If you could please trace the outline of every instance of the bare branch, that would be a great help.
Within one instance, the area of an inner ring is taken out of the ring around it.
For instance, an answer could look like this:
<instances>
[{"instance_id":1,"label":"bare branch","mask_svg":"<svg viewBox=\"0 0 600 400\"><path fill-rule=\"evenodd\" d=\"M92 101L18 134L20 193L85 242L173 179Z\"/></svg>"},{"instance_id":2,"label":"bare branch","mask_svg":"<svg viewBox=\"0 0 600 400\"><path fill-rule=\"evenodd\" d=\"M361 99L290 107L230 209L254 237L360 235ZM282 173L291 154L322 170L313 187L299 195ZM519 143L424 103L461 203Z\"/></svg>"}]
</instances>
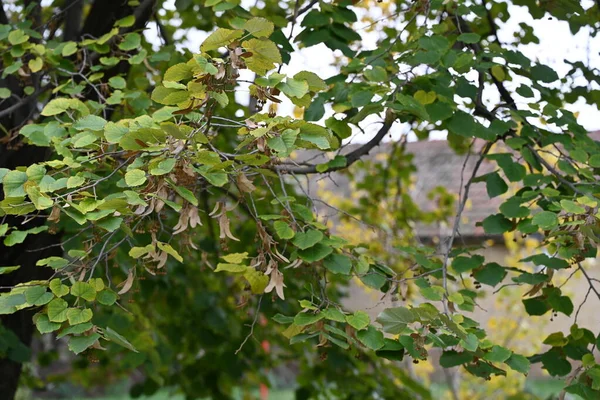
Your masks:
<instances>
[{"instance_id":1,"label":"bare branch","mask_svg":"<svg viewBox=\"0 0 600 400\"><path fill-rule=\"evenodd\" d=\"M389 131L395 120L395 116L393 112L388 109L382 126L377 133L374 138L362 146L346 155L346 165L342 167L334 167L330 168L326 171L320 172L317 169L317 165L313 164L304 166L284 165L280 165L276 166L276 170L282 173L308 174L323 173L328 173L347 168L354 163L370 152L373 148L377 146Z\"/></svg>"},{"instance_id":2,"label":"bare branch","mask_svg":"<svg viewBox=\"0 0 600 400\"><path fill-rule=\"evenodd\" d=\"M560 173L560 172L553 167L542 157L538 153L538 152L529 145L526 146L531 152L546 169L551 173L562 183L566 185L570 188L576 193L585 194L580 190L572 183L565 179Z\"/></svg>"},{"instance_id":3,"label":"bare branch","mask_svg":"<svg viewBox=\"0 0 600 400\"><path fill-rule=\"evenodd\" d=\"M251 338L253 334L254 328L258 320L258 318L260 314L260 309L263 297L264 296L260 296L255 314L254 319L251 325L250 326L250 331L238 348L235 352L235 354L238 354L242 349L246 342Z\"/></svg>"},{"instance_id":4,"label":"bare branch","mask_svg":"<svg viewBox=\"0 0 600 400\"><path fill-rule=\"evenodd\" d=\"M294 23L298 16L299 16L305 13L311 9L314 5L318 3L319 0L311 0L307 5L294 12L294 14L288 18L288 22L289 21ZM297 1L296 6L297 8L298 3Z\"/></svg>"},{"instance_id":5,"label":"bare branch","mask_svg":"<svg viewBox=\"0 0 600 400\"><path fill-rule=\"evenodd\" d=\"M22 99L20 101L5 109L0 111L0 119L11 114L22 107L28 105L33 102L37 100L38 96L43 93L50 89L51 89L52 85L47 85L34 92L33 94Z\"/></svg>"},{"instance_id":6,"label":"bare branch","mask_svg":"<svg viewBox=\"0 0 600 400\"><path fill-rule=\"evenodd\" d=\"M445 296L444 306L446 313L448 313L447 306L447 300L446 298L448 293L447 286L447 269L449 256L455 237L458 233L461 217L469 197L470 188L485 157L495 142L495 141L487 143L480 153L480 156L473 169L471 176L465 185L463 196L459 204L452 231L446 242L446 246L444 260L442 268L443 276L443 286L445 291L444 298Z\"/></svg>"}]
</instances>

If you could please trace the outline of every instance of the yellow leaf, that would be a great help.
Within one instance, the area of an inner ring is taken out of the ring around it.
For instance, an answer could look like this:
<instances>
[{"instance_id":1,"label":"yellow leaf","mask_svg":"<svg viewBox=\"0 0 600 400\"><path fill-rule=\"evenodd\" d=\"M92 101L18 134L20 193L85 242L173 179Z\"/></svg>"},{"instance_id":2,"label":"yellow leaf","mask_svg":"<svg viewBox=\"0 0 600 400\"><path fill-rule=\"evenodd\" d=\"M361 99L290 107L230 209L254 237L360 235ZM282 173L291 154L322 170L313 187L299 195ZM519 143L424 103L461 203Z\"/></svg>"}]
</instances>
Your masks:
<instances>
[{"instance_id":1,"label":"yellow leaf","mask_svg":"<svg viewBox=\"0 0 600 400\"><path fill-rule=\"evenodd\" d=\"M414 98L420 103L424 105L430 104L434 102L437 98L437 94L436 93L432 91L426 92L423 90L419 90L414 94Z\"/></svg>"},{"instance_id":2,"label":"yellow leaf","mask_svg":"<svg viewBox=\"0 0 600 400\"><path fill-rule=\"evenodd\" d=\"M496 65L491 68L491 72L494 77L499 81L504 81L506 78L506 74L502 66L498 65Z\"/></svg>"}]
</instances>

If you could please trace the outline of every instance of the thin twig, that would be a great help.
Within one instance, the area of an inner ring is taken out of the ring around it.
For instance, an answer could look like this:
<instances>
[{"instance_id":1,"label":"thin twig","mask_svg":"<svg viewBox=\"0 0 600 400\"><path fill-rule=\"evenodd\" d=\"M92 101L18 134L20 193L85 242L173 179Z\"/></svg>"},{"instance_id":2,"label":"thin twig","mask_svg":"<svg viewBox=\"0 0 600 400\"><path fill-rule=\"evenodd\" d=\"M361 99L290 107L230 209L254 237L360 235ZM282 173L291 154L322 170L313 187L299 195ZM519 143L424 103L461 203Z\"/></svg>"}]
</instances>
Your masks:
<instances>
[{"instance_id":1,"label":"thin twig","mask_svg":"<svg viewBox=\"0 0 600 400\"><path fill-rule=\"evenodd\" d=\"M255 325L256 325L260 312L261 303L264 295L261 295L259 298L258 303L253 322L250 326L250 331L238 348L235 352L236 355L240 352L247 341L252 337Z\"/></svg>"}]
</instances>

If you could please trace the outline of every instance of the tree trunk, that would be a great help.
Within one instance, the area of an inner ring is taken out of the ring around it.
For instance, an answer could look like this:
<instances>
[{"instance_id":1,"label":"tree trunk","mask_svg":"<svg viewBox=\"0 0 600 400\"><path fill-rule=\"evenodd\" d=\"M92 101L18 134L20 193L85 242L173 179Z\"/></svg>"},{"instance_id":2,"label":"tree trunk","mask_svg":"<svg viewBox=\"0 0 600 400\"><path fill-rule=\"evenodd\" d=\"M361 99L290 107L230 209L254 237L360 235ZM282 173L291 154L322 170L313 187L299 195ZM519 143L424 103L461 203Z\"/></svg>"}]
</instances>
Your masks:
<instances>
[{"instance_id":1,"label":"tree trunk","mask_svg":"<svg viewBox=\"0 0 600 400\"><path fill-rule=\"evenodd\" d=\"M64 6L68 7L64 24L64 39L69 40L78 40L82 37L99 37L111 30L116 21L134 13L136 21L132 29L142 29L152 15L156 0L143 0L136 9L127 5L128 0L95 0L81 29L82 8L75 4L71 7L68 5L77 0L72 0ZM53 256L62 256L61 234L43 233L27 237L23 244L6 248L0 239L0 266L20 265L21 269L6 275L0 275L0 291L7 291L1 287L10 287L22 282L48 279L53 271L36 265L37 260ZM47 148L25 145L15 137L19 129L38 115L38 100L34 98L17 106L18 100L6 100L0 107L0 124L8 134L0 138L0 168L14 169L19 166L27 166L45 160L50 154ZM13 314L0 316L0 324L12 331L24 346L29 346L35 329L32 320L35 310L24 310ZM7 358L0 358L0 400L11 400L15 396L23 364ZM10 226L18 226L21 230L44 224L45 218L35 218L22 226L23 217L12 216L6 219ZM0 87L8 87L13 93L25 98L21 84L13 75L0 80ZM104 80L121 73L127 73L130 64L125 62L119 64L105 74ZM0 0L0 23L10 23ZM95 91L91 90L87 96L95 101ZM39 18L39 13L35 12L31 18ZM3 200L3 192L0 188L0 200Z\"/></svg>"}]
</instances>

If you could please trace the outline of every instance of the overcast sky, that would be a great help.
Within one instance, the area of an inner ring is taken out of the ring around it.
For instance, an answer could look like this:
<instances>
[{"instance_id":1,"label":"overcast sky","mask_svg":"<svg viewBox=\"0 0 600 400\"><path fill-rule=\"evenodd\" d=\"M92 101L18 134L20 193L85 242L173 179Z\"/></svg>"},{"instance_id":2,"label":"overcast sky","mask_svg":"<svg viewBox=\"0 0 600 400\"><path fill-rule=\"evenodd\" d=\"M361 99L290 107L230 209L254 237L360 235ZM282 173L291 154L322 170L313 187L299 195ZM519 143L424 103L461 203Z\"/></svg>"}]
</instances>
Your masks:
<instances>
[{"instance_id":1,"label":"overcast sky","mask_svg":"<svg viewBox=\"0 0 600 400\"><path fill-rule=\"evenodd\" d=\"M548 18L540 20L534 20L525 7L509 6L511 17L508 23L500 24L499 38L502 43L510 43L514 41L514 32L520 31L519 23L524 22L531 25L540 40L540 44L530 44L518 47L520 51L533 60L537 60L554 68L562 78L570 68L563 60L580 61L587 65L600 66L600 38L591 38L588 30L581 30L575 37L571 34L567 23ZM302 70L312 71L325 79L337 73L337 68L333 66L334 53L323 44L299 50L293 53L291 62L283 68L282 72L291 75ZM579 112L579 122L588 130L600 130L600 111L594 106L586 104L582 99L575 105L567 108L574 112ZM193 52L197 52L202 42L208 34L195 30L187 32L177 32L175 39L185 38L181 46ZM379 118L373 117L365 121L363 128L367 134L356 132L351 139L354 142L365 142L377 131ZM376 43L376 33L370 33L361 28L368 24L359 22L357 31L362 35L365 49L373 48ZM404 134L409 134L409 139L415 139L414 135L410 134L410 125L396 123L392 130L392 137L397 138ZM155 27L152 23L146 33L146 37L157 49L161 43ZM293 106L288 100L279 107L279 114L291 114ZM238 101L247 103L247 87L241 87L236 94ZM381 17L381 10L375 7L368 10L370 16L374 21ZM498 101L491 90L485 97L490 104L494 104ZM593 0L581 0L582 6L587 9L593 5ZM431 138L445 138L445 132L433 132ZM174 9L174 0L170 0L165 3L165 8ZM398 23L401 27L402 23L392 20L379 22L379 25ZM509 87L518 87L518 79L513 82L506 82ZM242 77L242 79L252 79L252 73ZM302 31L296 26L295 34ZM600 89L594 82L592 88ZM516 94L516 101L521 100Z\"/></svg>"}]
</instances>

